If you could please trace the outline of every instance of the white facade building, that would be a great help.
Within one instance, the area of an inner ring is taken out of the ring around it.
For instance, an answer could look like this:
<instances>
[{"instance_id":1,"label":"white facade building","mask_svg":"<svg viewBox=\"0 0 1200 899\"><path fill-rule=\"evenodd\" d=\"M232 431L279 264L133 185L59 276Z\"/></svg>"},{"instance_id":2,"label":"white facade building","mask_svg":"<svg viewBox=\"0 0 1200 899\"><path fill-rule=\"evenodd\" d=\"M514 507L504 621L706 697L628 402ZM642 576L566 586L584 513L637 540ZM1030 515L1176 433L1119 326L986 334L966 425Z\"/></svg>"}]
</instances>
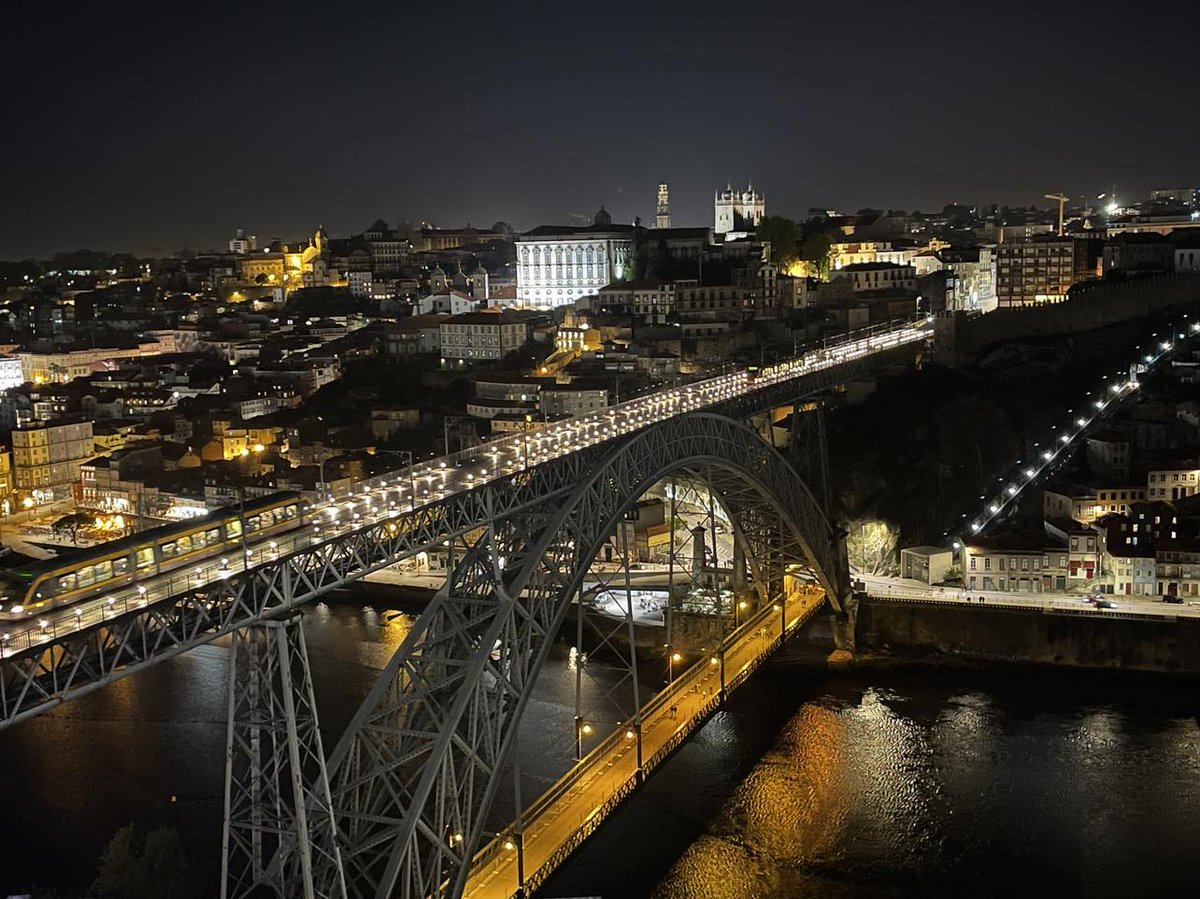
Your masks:
<instances>
[{"instance_id":1,"label":"white facade building","mask_svg":"<svg viewBox=\"0 0 1200 899\"><path fill-rule=\"evenodd\" d=\"M752 183L745 191L735 190L729 184L725 190L715 194L714 203L714 231L719 234L752 230L759 222L765 214L765 198L753 189Z\"/></svg>"},{"instance_id":2,"label":"white facade building","mask_svg":"<svg viewBox=\"0 0 1200 899\"><path fill-rule=\"evenodd\" d=\"M0 390L4 390L22 385L25 381L21 359L15 356L1 356L0 361Z\"/></svg>"},{"instance_id":3,"label":"white facade building","mask_svg":"<svg viewBox=\"0 0 1200 899\"><path fill-rule=\"evenodd\" d=\"M596 215L596 224L587 227L541 226L515 240L517 275L516 304L524 306L546 308L572 304L582 297L595 296L602 287L624 277L632 251L631 226L612 226L608 214L603 209Z\"/></svg>"}]
</instances>

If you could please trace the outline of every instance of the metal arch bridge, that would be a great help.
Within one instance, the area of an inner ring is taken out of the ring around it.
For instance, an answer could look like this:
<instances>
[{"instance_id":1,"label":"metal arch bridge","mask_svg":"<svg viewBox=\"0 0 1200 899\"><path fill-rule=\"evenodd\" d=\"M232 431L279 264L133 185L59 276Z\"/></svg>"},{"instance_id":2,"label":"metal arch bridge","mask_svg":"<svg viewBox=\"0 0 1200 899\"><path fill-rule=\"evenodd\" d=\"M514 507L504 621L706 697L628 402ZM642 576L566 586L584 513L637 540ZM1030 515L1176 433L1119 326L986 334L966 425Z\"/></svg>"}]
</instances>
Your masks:
<instances>
[{"instance_id":1,"label":"metal arch bridge","mask_svg":"<svg viewBox=\"0 0 1200 899\"><path fill-rule=\"evenodd\" d=\"M163 586L160 600L75 617L75 626L8 635L0 650L0 726L8 725L223 634L235 633L229 756L252 755L251 778L260 781L269 752L238 735L285 719L287 757L274 757L275 773L315 766L319 773L292 799L290 824L277 824L274 870L252 869L247 878L306 884L305 895L419 896L461 892L496 787L495 779L546 646L578 582L612 522L657 479L682 466L708 469L761 583L770 584L783 558L810 559L834 602L844 595L843 567L823 509L791 469L747 427L729 419L798 399L897 362L910 360L929 336L922 326L904 326L859 338L751 375L741 371L628 401L584 420L586 426L550 426L539 433L534 453L525 434L489 445L493 467L472 475L463 454L449 459L454 480L423 500L409 471L408 511L395 510L405 491L396 474L359 485L364 494L379 491L379 508L366 499L362 513L292 542L280 557L254 567L226 569L198 586ZM331 756L327 775L306 673L286 628L255 628L358 576L447 542L471 545L441 592L415 626ZM227 848L239 841L237 807L245 781L226 790L234 825L226 831ZM251 803L249 833L260 834L244 855L262 854L262 802ZM283 695L278 707L261 713L245 706L247 696ZM232 719L235 705L260 724L239 732ZM251 692L240 690L251 669ZM430 483L444 469L427 468Z\"/></svg>"}]
</instances>

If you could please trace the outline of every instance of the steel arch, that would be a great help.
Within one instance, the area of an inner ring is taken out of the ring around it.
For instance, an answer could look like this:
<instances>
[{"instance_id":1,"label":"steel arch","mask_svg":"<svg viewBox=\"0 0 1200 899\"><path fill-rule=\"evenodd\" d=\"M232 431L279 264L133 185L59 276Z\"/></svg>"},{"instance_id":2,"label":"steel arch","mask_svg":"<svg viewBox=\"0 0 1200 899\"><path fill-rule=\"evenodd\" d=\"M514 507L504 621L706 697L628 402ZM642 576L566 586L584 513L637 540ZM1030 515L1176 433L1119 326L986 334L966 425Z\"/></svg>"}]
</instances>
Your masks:
<instances>
[{"instance_id":1,"label":"steel arch","mask_svg":"<svg viewBox=\"0 0 1200 899\"><path fill-rule=\"evenodd\" d=\"M837 538L821 507L794 469L748 426L709 412L676 417L614 442L570 492L518 507L499 508L391 660L331 756L330 769L345 873L351 894L362 897L457 895L461 892L532 682L590 562L623 514L655 483L676 470L703 467L718 473L719 491L756 566L765 571L797 557L808 560L831 598L844 596L845 573L838 570Z\"/></svg>"}]
</instances>

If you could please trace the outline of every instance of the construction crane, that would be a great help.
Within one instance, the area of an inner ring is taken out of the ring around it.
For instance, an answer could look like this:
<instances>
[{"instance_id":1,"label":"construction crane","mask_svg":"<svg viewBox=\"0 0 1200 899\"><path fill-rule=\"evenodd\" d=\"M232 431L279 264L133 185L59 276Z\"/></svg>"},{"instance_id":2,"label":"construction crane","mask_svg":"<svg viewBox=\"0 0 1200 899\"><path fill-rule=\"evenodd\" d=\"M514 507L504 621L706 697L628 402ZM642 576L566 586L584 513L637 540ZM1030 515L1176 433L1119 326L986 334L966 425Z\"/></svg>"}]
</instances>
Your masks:
<instances>
[{"instance_id":1,"label":"construction crane","mask_svg":"<svg viewBox=\"0 0 1200 899\"><path fill-rule=\"evenodd\" d=\"M1045 194L1045 198L1057 201L1059 205L1058 214L1058 228L1057 233L1060 238L1064 233L1064 214L1065 206L1068 201L1068 197L1060 193L1054 194Z\"/></svg>"},{"instance_id":2,"label":"construction crane","mask_svg":"<svg viewBox=\"0 0 1200 899\"><path fill-rule=\"evenodd\" d=\"M570 212L566 215L571 221L579 223L583 225L592 225L592 217L578 213Z\"/></svg>"}]
</instances>

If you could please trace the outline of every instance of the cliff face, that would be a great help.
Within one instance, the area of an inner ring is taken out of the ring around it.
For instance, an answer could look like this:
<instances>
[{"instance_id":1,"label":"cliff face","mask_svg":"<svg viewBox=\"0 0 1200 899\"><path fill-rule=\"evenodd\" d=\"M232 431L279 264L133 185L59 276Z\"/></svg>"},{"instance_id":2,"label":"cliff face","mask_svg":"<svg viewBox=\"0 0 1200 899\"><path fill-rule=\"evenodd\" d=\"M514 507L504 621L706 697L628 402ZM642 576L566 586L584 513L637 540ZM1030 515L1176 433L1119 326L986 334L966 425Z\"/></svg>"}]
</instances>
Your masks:
<instances>
[{"instance_id":1,"label":"cliff face","mask_svg":"<svg viewBox=\"0 0 1200 899\"><path fill-rule=\"evenodd\" d=\"M970 366L954 369L935 364L879 382L878 389L863 403L838 409L827 416L830 466L837 520L882 519L900 528L900 545L940 542L961 523L961 514L976 511L982 494L990 494L998 479L1015 473L1019 460L1033 459L1054 437L1053 426L1061 427L1091 401L1087 395L1103 388L1105 374L1112 379L1138 355L1136 347L1149 345L1155 332L1166 333L1172 320L1158 314L1092 331L994 345Z\"/></svg>"}]
</instances>

